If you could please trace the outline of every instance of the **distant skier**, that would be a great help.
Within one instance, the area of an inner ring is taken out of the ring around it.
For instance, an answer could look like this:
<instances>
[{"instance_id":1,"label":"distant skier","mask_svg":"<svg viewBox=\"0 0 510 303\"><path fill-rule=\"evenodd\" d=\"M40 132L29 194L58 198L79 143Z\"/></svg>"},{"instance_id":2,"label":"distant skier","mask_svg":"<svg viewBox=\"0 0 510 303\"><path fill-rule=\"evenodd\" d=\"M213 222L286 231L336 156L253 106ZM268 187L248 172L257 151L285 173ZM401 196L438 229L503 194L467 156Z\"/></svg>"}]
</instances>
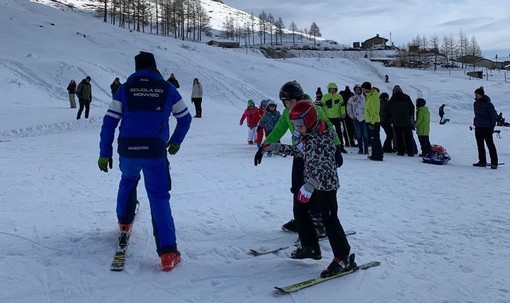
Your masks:
<instances>
[{"instance_id":1,"label":"distant skier","mask_svg":"<svg viewBox=\"0 0 510 303\"><path fill-rule=\"evenodd\" d=\"M67 87L68 95L70 103L70 108L76 108L75 96L76 92L77 85L74 79L72 80L71 80Z\"/></svg>"},{"instance_id":2,"label":"distant skier","mask_svg":"<svg viewBox=\"0 0 510 303\"><path fill-rule=\"evenodd\" d=\"M248 133L247 138L248 144L252 145L256 142L257 132L257 125L260 120L260 113L259 109L255 106L255 102L250 98L247 102L247 108L244 110L239 123L242 126L245 120L247 121L246 124L248 128Z\"/></svg>"},{"instance_id":3,"label":"distant skier","mask_svg":"<svg viewBox=\"0 0 510 303\"><path fill-rule=\"evenodd\" d=\"M445 104L442 104L439 108L439 113L440 119L439 124L443 125L449 122L451 120L449 119L444 119L445 111Z\"/></svg>"},{"instance_id":4,"label":"distant skier","mask_svg":"<svg viewBox=\"0 0 510 303\"><path fill-rule=\"evenodd\" d=\"M385 83L389 83L389 77L386 73L385 78Z\"/></svg>"},{"instance_id":5,"label":"distant skier","mask_svg":"<svg viewBox=\"0 0 510 303\"><path fill-rule=\"evenodd\" d=\"M77 119L79 120L84 109L85 109L85 116L86 120L89 117L90 105L92 98L91 78L92 77L88 76L86 78L81 81L78 85L76 90L76 94L78 98L80 107L79 108L77 115Z\"/></svg>"}]
</instances>

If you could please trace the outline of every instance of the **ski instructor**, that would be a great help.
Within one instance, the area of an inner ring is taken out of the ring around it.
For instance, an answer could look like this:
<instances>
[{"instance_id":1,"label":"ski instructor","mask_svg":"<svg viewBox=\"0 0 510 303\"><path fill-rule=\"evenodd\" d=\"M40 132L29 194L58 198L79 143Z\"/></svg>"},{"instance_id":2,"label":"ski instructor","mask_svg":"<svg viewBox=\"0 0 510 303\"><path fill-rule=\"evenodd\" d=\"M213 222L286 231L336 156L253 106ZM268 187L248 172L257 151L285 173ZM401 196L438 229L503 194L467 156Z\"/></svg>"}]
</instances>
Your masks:
<instances>
[{"instance_id":1,"label":"ski instructor","mask_svg":"<svg viewBox=\"0 0 510 303\"><path fill-rule=\"evenodd\" d=\"M112 155L112 145L116 128L120 121L118 141L119 164L122 175L119 186L116 211L121 232L130 231L134 218L137 199L136 189L140 176L140 171L143 171L146 189L150 205L157 252L160 257L163 271L171 271L180 261L180 253L177 249L175 228L170 206L170 193L171 187L170 166L166 155L167 151L171 155L176 154L190 127L191 119L187 106L174 86L164 80L156 67L155 59L152 53L140 52L135 58L135 71L117 91L104 117L100 135L100 153L98 164L101 171L107 172L113 166ZM172 113L177 119L176 128L170 138L169 118Z\"/></svg>"}]
</instances>

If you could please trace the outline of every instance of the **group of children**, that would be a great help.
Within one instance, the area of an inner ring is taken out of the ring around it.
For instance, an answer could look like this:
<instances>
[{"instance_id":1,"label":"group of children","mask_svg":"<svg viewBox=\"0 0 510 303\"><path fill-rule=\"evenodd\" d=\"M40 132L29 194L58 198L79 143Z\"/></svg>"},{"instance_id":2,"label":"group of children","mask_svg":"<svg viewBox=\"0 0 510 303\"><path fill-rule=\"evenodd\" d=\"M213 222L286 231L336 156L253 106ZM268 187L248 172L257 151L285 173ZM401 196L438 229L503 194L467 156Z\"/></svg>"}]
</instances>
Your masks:
<instances>
[{"instance_id":1,"label":"group of children","mask_svg":"<svg viewBox=\"0 0 510 303\"><path fill-rule=\"evenodd\" d=\"M343 137L340 123L341 119L347 115L354 121L355 134L360 154L368 154L369 137L367 133L368 127L365 120L365 98L362 92L361 86L356 85L354 89L354 94L347 100L342 100L342 97L337 93L339 101L336 105L340 108L338 117L327 114L325 115L333 124L340 141L340 151L345 152L344 146L342 138ZM269 135L272 131L277 123L281 115L277 108L276 103L272 100L261 100L259 108L251 98L247 103L247 107L242 114L239 125L243 125L245 119L248 130L247 140L248 144L256 144L259 148L264 137ZM425 156L432 152L429 138L430 130L430 112L423 97L416 99L416 109L414 123L411 127L415 128L421 148L421 156ZM392 146L393 130L391 124L389 125L390 131L386 129L384 124L385 106L390 99L388 94L382 93L380 96L380 120L381 127L385 130L387 137L384 148L385 152L393 152L394 148ZM328 94L330 90L337 89L336 84L331 83L328 85ZM315 104L322 108L326 106L315 99ZM312 99L304 93L305 99ZM329 106L327 109L331 110L334 106ZM320 99L327 98L327 94ZM391 137L387 133L392 132ZM385 147L389 144L390 147Z\"/></svg>"},{"instance_id":2,"label":"group of children","mask_svg":"<svg viewBox=\"0 0 510 303\"><path fill-rule=\"evenodd\" d=\"M259 147L264 137L269 135L273 130L281 115L277 108L276 102L270 99L261 101L259 108L251 98L247 103L247 107L244 111L240 119L240 125L242 125L246 119L246 124L248 128L247 140L249 145L255 144Z\"/></svg>"}]
</instances>

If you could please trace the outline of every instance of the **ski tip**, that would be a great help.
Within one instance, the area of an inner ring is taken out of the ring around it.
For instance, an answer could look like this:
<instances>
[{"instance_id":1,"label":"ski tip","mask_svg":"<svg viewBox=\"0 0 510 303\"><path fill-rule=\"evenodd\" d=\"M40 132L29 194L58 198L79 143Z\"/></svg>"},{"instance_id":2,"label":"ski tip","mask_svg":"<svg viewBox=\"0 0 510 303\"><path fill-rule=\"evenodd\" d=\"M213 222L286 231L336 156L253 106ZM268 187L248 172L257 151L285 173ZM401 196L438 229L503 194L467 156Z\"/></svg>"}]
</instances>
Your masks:
<instances>
[{"instance_id":1,"label":"ski tip","mask_svg":"<svg viewBox=\"0 0 510 303\"><path fill-rule=\"evenodd\" d=\"M379 266L381 263L378 261L374 261L370 262L360 265L359 268L360 269L364 270L372 267Z\"/></svg>"}]
</instances>

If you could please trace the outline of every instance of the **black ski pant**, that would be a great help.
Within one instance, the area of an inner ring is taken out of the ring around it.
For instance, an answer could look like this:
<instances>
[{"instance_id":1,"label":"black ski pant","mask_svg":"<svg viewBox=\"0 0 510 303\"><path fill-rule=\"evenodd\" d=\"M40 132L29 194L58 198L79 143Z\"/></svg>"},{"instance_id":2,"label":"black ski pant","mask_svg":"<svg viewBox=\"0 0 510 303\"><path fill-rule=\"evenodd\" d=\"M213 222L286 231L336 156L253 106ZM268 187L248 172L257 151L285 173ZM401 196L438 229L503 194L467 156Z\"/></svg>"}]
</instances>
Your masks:
<instances>
[{"instance_id":1,"label":"black ski pant","mask_svg":"<svg viewBox=\"0 0 510 303\"><path fill-rule=\"evenodd\" d=\"M422 156L424 156L431 152L431 146L428 135L418 135L418 137L420 144L421 148L421 152Z\"/></svg>"},{"instance_id":2,"label":"black ski pant","mask_svg":"<svg viewBox=\"0 0 510 303\"><path fill-rule=\"evenodd\" d=\"M410 156L414 156L414 144L413 140L412 127L410 126L394 126L395 135L396 139L397 147L397 152L399 155L403 155L406 153Z\"/></svg>"},{"instance_id":3,"label":"black ski pant","mask_svg":"<svg viewBox=\"0 0 510 303\"><path fill-rule=\"evenodd\" d=\"M350 147L354 147L356 146L355 141L355 132L354 121L348 116L347 116L343 119L344 129L344 138L345 146Z\"/></svg>"},{"instance_id":4,"label":"black ski pant","mask_svg":"<svg viewBox=\"0 0 510 303\"><path fill-rule=\"evenodd\" d=\"M494 142L493 138L493 134L494 128L492 127L475 127L475 136L477 144L479 163L487 163L486 157L485 144L486 144L489 151L491 161L491 165L498 165L498 160L497 151Z\"/></svg>"},{"instance_id":5,"label":"black ski pant","mask_svg":"<svg viewBox=\"0 0 510 303\"><path fill-rule=\"evenodd\" d=\"M202 105L201 107L202 102L202 98L192 98L192 103L194 104L195 108L195 113L196 111L195 117L196 117L200 118L202 115Z\"/></svg>"},{"instance_id":6,"label":"black ski pant","mask_svg":"<svg viewBox=\"0 0 510 303\"><path fill-rule=\"evenodd\" d=\"M369 141L371 144L372 149L371 150L371 158L375 160L382 160L383 158L383 152L380 137L380 123L370 124L367 123L367 126Z\"/></svg>"},{"instance_id":7,"label":"black ski pant","mask_svg":"<svg viewBox=\"0 0 510 303\"><path fill-rule=\"evenodd\" d=\"M345 259L350 254L350 247L343 228L338 217L337 190L325 191L315 190L313 193L309 202L305 203L295 200L294 205L294 215L300 239L302 246L310 246L320 250L318 238L314 227L312 218L309 211L314 207L318 207L322 215L322 219L334 256L340 259Z\"/></svg>"},{"instance_id":8,"label":"black ski pant","mask_svg":"<svg viewBox=\"0 0 510 303\"><path fill-rule=\"evenodd\" d=\"M293 203L300 203L297 197L300 189L305 183L304 176L304 161L302 157L293 157L293 160L291 174L291 188L290 190L293 195ZM320 218L321 212L318 207L313 207L309 210L313 218ZM314 231L315 233L315 229L311 229Z\"/></svg>"},{"instance_id":9,"label":"black ski pant","mask_svg":"<svg viewBox=\"0 0 510 303\"><path fill-rule=\"evenodd\" d=\"M384 130L386 137L383 144L383 152L386 153L390 153L394 152L393 147L394 132L392 126L390 122L381 122L381 127Z\"/></svg>"},{"instance_id":10,"label":"black ski pant","mask_svg":"<svg viewBox=\"0 0 510 303\"><path fill-rule=\"evenodd\" d=\"M344 146L344 142L342 133L341 120L340 118L329 118L330 122L334 125L337 135L340 141L340 143L342 147Z\"/></svg>"},{"instance_id":11,"label":"black ski pant","mask_svg":"<svg viewBox=\"0 0 510 303\"><path fill-rule=\"evenodd\" d=\"M85 108L85 118L87 118L89 117L90 105L90 101L85 99L79 99L79 109L77 115L77 119L80 119L83 111Z\"/></svg>"}]
</instances>

